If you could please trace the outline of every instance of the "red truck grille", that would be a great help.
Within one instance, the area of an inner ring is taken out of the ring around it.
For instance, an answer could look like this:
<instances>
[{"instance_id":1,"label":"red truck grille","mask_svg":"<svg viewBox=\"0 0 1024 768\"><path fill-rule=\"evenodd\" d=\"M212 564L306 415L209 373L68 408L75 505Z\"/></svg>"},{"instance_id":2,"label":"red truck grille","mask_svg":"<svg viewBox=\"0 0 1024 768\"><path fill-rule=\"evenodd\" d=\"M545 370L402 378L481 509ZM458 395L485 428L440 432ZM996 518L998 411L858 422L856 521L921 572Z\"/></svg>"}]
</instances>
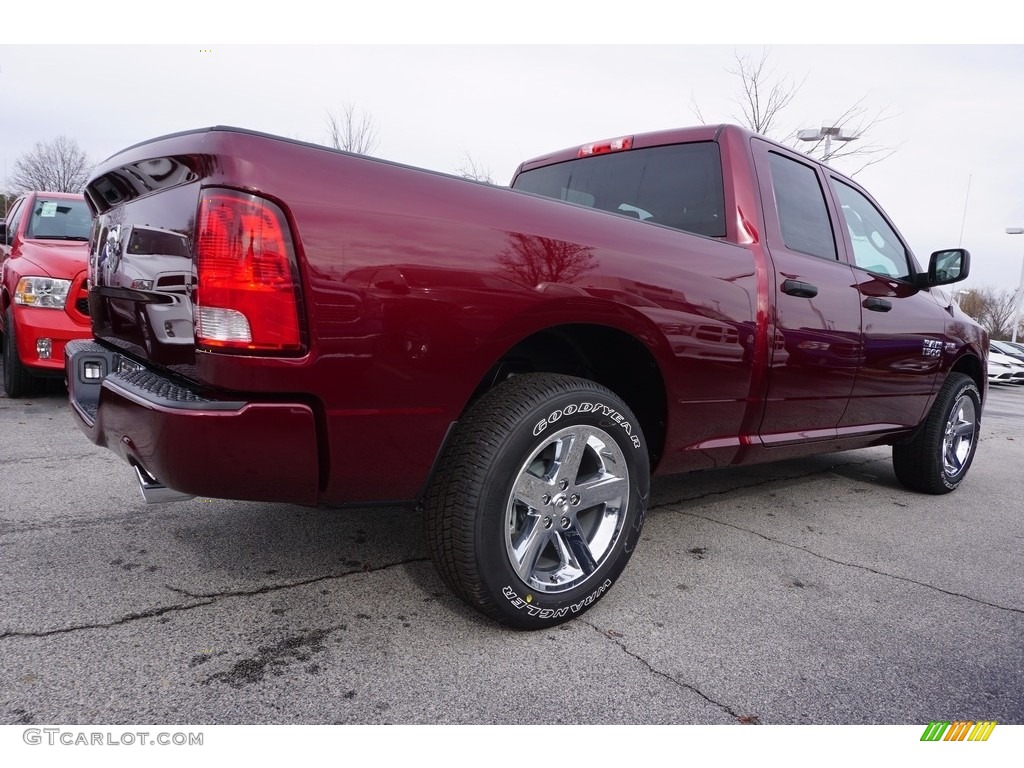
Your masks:
<instances>
[{"instance_id":1,"label":"red truck grille","mask_svg":"<svg viewBox=\"0 0 1024 768\"><path fill-rule=\"evenodd\" d=\"M69 313L75 321L86 323L90 321L88 290L88 284L83 273L76 278L71 289L70 304L71 308Z\"/></svg>"}]
</instances>

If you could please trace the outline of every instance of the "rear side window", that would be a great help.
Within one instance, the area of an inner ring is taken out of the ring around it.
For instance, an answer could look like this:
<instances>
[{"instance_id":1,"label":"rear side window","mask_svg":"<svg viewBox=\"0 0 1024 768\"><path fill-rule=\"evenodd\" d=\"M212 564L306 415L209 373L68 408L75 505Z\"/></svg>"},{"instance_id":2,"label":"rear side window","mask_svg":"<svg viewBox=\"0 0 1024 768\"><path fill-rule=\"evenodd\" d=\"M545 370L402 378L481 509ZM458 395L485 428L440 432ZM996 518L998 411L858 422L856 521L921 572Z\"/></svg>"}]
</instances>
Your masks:
<instances>
[{"instance_id":1,"label":"rear side window","mask_svg":"<svg viewBox=\"0 0 1024 768\"><path fill-rule=\"evenodd\" d=\"M791 250L830 260L837 260L837 252L823 191L817 174L813 168L775 153L769 153L772 184L784 245Z\"/></svg>"},{"instance_id":2,"label":"rear side window","mask_svg":"<svg viewBox=\"0 0 1024 768\"><path fill-rule=\"evenodd\" d=\"M725 210L719 147L715 142L699 142L623 151L583 158L531 170L520 174L513 185L515 189L603 210L711 237L726 236Z\"/></svg>"}]
</instances>

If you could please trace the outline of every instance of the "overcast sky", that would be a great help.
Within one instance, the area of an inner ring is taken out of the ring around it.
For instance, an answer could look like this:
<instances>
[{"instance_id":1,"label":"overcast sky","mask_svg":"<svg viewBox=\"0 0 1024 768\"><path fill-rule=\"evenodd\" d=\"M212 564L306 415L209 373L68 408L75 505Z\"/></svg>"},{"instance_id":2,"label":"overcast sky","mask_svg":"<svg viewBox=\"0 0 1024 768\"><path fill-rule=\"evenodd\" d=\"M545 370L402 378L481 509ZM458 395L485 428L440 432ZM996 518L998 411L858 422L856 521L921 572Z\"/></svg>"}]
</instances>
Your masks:
<instances>
[{"instance_id":1,"label":"overcast sky","mask_svg":"<svg viewBox=\"0 0 1024 768\"><path fill-rule=\"evenodd\" d=\"M176 131L218 124L235 125L313 142L326 141L325 112L350 102L373 117L379 128L378 157L452 173L470 157L505 184L520 161L554 150L602 138L700 123L692 104L697 104L706 122L735 122L740 113L734 55L761 56L763 45L271 45L234 45L213 43L184 45L0 45L0 162L6 179L18 157L37 142L63 134L76 140L94 161L141 140ZM810 45L774 44L768 58L776 78L789 79L800 91L781 118L782 133L829 124L861 99L869 118L879 112L888 119L871 126L859 142L896 149L890 157L855 176L885 207L923 264L931 251L961 244L973 253L971 286L1015 287L1020 276L1024 237L1004 234L1007 226L1024 226L1021 137L1024 126L1024 45ZM863 165L855 159L835 165L848 174Z\"/></svg>"}]
</instances>

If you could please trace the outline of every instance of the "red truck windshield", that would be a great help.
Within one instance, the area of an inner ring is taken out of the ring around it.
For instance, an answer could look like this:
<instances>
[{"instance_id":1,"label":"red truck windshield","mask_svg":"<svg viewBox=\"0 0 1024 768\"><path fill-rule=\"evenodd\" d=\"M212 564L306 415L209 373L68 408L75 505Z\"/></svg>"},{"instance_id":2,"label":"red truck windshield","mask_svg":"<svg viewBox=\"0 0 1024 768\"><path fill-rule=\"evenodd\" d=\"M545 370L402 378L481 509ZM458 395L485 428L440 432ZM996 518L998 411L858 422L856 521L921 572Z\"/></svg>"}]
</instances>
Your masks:
<instances>
[{"instance_id":1,"label":"red truck windshield","mask_svg":"<svg viewBox=\"0 0 1024 768\"><path fill-rule=\"evenodd\" d=\"M91 228L91 215L84 200L60 199L49 199L40 196L35 202L25 237L39 239L55 239L88 240Z\"/></svg>"},{"instance_id":2,"label":"red truck windshield","mask_svg":"<svg viewBox=\"0 0 1024 768\"><path fill-rule=\"evenodd\" d=\"M514 189L612 212L698 234L714 237L725 237L726 231L721 163L718 143L698 142L629 150L576 159L523 172L514 180Z\"/></svg>"}]
</instances>

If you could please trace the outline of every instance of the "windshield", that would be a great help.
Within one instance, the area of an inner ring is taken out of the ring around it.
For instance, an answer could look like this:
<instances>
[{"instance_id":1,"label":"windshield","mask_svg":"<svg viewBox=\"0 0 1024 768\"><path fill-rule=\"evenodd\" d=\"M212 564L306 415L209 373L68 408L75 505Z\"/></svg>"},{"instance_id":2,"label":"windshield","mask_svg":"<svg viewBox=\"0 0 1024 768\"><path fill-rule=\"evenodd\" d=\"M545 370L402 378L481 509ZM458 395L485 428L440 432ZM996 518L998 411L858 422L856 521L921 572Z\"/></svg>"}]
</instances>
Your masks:
<instances>
[{"instance_id":1,"label":"windshield","mask_svg":"<svg viewBox=\"0 0 1024 768\"><path fill-rule=\"evenodd\" d=\"M133 228L128 246L128 253L132 255L168 255L188 258L190 254L187 239L179 233L153 229L141 228Z\"/></svg>"},{"instance_id":2,"label":"windshield","mask_svg":"<svg viewBox=\"0 0 1024 768\"><path fill-rule=\"evenodd\" d=\"M25 237L34 239L88 240L91 227L91 215L84 199L50 199L38 196L35 201Z\"/></svg>"}]
</instances>

